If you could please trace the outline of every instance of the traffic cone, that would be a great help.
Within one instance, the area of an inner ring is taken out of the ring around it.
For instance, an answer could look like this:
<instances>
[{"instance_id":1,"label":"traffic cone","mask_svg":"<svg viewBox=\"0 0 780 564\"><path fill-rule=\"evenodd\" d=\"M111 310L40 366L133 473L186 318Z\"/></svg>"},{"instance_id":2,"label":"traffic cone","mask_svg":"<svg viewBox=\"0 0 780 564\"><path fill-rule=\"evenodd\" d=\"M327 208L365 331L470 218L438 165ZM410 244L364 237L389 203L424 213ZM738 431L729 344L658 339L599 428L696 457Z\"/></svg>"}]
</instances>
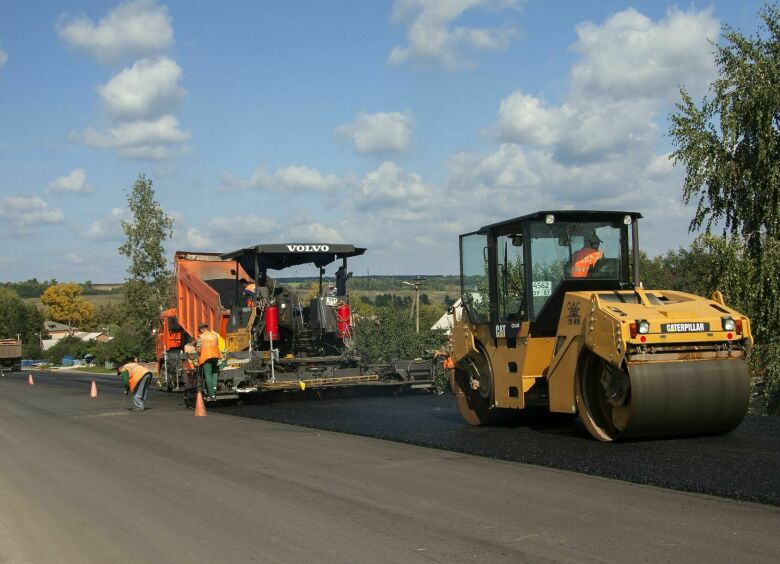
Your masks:
<instances>
[{"instance_id":1,"label":"traffic cone","mask_svg":"<svg viewBox=\"0 0 780 564\"><path fill-rule=\"evenodd\" d=\"M196 398L195 415L197 417L202 417L207 415L206 412L202 392L198 389Z\"/></svg>"},{"instance_id":2,"label":"traffic cone","mask_svg":"<svg viewBox=\"0 0 780 564\"><path fill-rule=\"evenodd\" d=\"M97 398L98 394L97 391L96 382L93 380L91 385L90 398Z\"/></svg>"},{"instance_id":3,"label":"traffic cone","mask_svg":"<svg viewBox=\"0 0 780 564\"><path fill-rule=\"evenodd\" d=\"M30 372L28 379L28 384L30 385L34 385L33 377L31 373Z\"/></svg>"}]
</instances>

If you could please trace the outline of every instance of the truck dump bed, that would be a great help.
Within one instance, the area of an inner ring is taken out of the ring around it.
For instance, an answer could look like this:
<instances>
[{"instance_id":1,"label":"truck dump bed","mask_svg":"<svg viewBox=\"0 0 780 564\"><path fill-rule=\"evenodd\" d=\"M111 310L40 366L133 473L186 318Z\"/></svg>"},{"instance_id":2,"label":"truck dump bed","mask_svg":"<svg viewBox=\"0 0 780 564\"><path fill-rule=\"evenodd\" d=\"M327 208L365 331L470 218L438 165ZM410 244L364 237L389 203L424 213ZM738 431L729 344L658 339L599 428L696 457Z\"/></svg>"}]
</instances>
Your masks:
<instances>
[{"instance_id":1,"label":"truck dump bed","mask_svg":"<svg viewBox=\"0 0 780 564\"><path fill-rule=\"evenodd\" d=\"M221 259L218 254L177 252L175 256L177 303L177 319L182 328L191 336L198 336L198 325L204 322L224 336L230 307L234 304L240 291L235 273L236 261ZM239 267L239 278L250 278L247 274Z\"/></svg>"}]
</instances>

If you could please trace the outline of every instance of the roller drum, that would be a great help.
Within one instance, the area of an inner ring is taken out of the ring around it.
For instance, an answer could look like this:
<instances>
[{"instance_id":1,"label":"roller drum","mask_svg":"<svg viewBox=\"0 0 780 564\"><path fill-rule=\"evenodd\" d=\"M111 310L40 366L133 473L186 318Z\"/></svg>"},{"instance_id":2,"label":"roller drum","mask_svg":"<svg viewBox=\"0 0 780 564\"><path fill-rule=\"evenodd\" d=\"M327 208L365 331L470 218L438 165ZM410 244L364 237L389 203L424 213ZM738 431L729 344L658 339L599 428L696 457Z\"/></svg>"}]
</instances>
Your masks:
<instances>
[{"instance_id":1,"label":"roller drum","mask_svg":"<svg viewBox=\"0 0 780 564\"><path fill-rule=\"evenodd\" d=\"M628 364L628 374L591 354L577 380L577 401L581 418L590 433L599 440L608 441L636 438L645 438L727 433L739 425L747 412L750 392L748 367L744 359L694 360L663 362L637 362Z\"/></svg>"},{"instance_id":2,"label":"roller drum","mask_svg":"<svg viewBox=\"0 0 780 564\"><path fill-rule=\"evenodd\" d=\"M630 386L631 390L629 414L626 425L619 438L653 437L726 433L736 428L742 421L747 413L750 389L747 363L741 359L708 360L661 363L638 363L629 365Z\"/></svg>"}]
</instances>

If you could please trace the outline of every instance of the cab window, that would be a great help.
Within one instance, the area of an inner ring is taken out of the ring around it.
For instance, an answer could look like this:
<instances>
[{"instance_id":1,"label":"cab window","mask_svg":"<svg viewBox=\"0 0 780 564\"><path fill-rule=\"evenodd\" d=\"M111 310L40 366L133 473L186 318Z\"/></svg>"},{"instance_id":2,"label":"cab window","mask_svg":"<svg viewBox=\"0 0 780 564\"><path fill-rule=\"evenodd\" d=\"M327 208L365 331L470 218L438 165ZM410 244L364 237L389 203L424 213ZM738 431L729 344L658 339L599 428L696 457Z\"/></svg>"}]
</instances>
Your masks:
<instances>
[{"instance_id":1,"label":"cab window","mask_svg":"<svg viewBox=\"0 0 780 564\"><path fill-rule=\"evenodd\" d=\"M522 236L518 234L502 235L497 238L497 289L499 321L516 321L524 318L524 301L525 289L524 278L523 245Z\"/></svg>"},{"instance_id":2,"label":"cab window","mask_svg":"<svg viewBox=\"0 0 780 564\"><path fill-rule=\"evenodd\" d=\"M489 321L488 261L487 238L484 234L475 233L468 235L461 236L461 282L462 298L471 315L476 316L475 322L483 323Z\"/></svg>"}]
</instances>

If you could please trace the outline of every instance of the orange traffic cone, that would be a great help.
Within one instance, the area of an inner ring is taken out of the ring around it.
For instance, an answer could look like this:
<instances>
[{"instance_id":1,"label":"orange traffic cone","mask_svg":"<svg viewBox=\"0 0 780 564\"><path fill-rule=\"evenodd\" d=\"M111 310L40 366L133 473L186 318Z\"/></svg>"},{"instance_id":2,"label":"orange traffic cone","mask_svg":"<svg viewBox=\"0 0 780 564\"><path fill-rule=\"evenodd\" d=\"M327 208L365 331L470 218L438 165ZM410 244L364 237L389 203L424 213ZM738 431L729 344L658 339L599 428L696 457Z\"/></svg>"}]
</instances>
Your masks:
<instances>
[{"instance_id":1,"label":"orange traffic cone","mask_svg":"<svg viewBox=\"0 0 780 564\"><path fill-rule=\"evenodd\" d=\"M96 382L93 380L91 385L90 398L97 398L98 394L97 391Z\"/></svg>"},{"instance_id":2,"label":"orange traffic cone","mask_svg":"<svg viewBox=\"0 0 780 564\"><path fill-rule=\"evenodd\" d=\"M33 377L31 373L30 372L28 379L28 384L30 385L34 385Z\"/></svg>"},{"instance_id":3,"label":"orange traffic cone","mask_svg":"<svg viewBox=\"0 0 780 564\"><path fill-rule=\"evenodd\" d=\"M196 398L195 415L197 417L202 417L207 415L206 412L202 392L198 389Z\"/></svg>"}]
</instances>

